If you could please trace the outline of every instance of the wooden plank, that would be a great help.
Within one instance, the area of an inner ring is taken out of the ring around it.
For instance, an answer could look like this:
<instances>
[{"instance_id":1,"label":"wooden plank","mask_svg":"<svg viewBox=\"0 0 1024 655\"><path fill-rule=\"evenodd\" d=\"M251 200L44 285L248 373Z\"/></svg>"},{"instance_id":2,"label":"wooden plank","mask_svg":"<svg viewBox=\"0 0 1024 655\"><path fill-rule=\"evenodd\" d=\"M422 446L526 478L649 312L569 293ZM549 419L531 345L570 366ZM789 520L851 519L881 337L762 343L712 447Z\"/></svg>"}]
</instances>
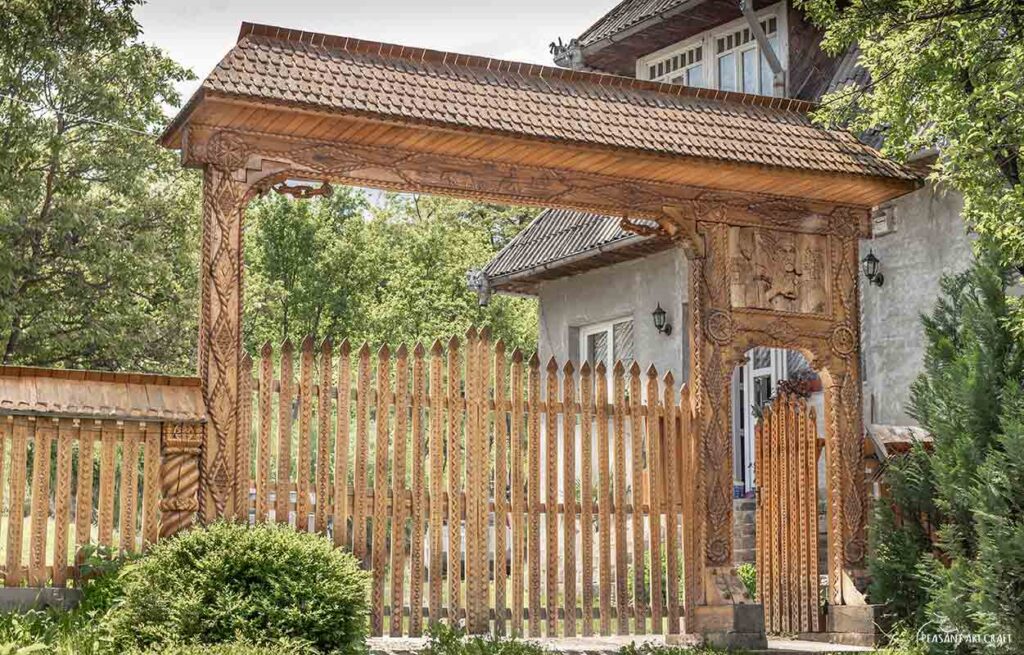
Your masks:
<instances>
[{"instance_id":1,"label":"wooden plank","mask_svg":"<svg viewBox=\"0 0 1024 655\"><path fill-rule=\"evenodd\" d=\"M436 625L442 619L443 569L443 525L444 495L443 474L445 442L444 424L443 345L436 339L431 348L430 375L430 400L429 443L428 448L430 460L429 528L430 548L429 581L429 613L431 625Z\"/></svg>"},{"instance_id":2,"label":"wooden plank","mask_svg":"<svg viewBox=\"0 0 1024 655\"><path fill-rule=\"evenodd\" d=\"M314 524L316 533L326 535L328 527L328 512L331 489L331 458L330 454L333 405L333 346L329 337L321 341L319 369L319 389L317 410L316 480L314 502Z\"/></svg>"},{"instance_id":3,"label":"wooden plank","mask_svg":"<svg viewBox=\"0 0 1024 655\"><path fill-rule=\"evenodd\" d=\"M546 454L544 476L546 490L545 497L545 515L546 561L545 574L546 578L545 607L547 612L546 633L547 638L557 636L557 630L559 609L558 548L558 456L557 439L558 429L556 404L559 388L557 376L558 366L553 356L547 364L546 388L545 433L544 449Z\"/></svg>"},{"instance_id":4,"label":"wooden plank","mask_svg":"<svg viewBox=\"0 0 1024 655\"><path fill-rule=\"evenodd\" d=\"M680 629L679 594L678 535L678 526L677 519L679 508L678 483L679 470L677 466L679 451L677 427L678 406L675 397L675 381L671 371L664 375L663 395L664 425L664 440L666 451L662 457L666 496L663 500L665 511L666 584L667 598L668 634L678 634Z\"/></svg>"},{"instance_id":5,"label":"wooden plank","mask_svg":"<svg viewBox=\"0 0 1024 655\"><path fill-rule=\"evenodd\" d=\"M612 493L609 448L608 384L605 366L602 362L597 365L596 376L596 423L598 458L599 569L599 578L600 634L605 637L611 634L612 602L611 519ZM590 382L583 382L584 395L590 392ZM589 368L589 361L582 366L585 371ZM584 406L590 404L584 399Z\"/></svg>"},{"instance_id":6,"label":"wooden plank","mask_svg":"<svg viewBox=\"0 0 1024 655\"><path fill-rule=\"evenodd\" d=\"M80 441L78 459L78 471L76 481L75 539L76 551L75 564L80 565L82 561L83 550L91 541L91 529L93 513L93 484L95 461L94 444L102 425L100 421L91 421L81 425L80 432Z\"/></svg>"},{"instance_id":7,"label":"wooden plank","mask_svg":"<svg viewBox=\"0 0 1024 655\"><path fill-rule=\"evenodd\" d=\"M494 460L494 579L495 617L494 632L500 636L506 635L507 555L507 548L508 468L507 461L509 430L504 408L507 401L506 393L507 373L504 341L498 340L494 349Z\"/></svg>"},{"instance_id":8,"label":"wooden plank","mask_svg":"<svg viewBox=\"0 0 1024 655\"><path fill-rule=\"evenodd\" d=\"M270 465L271 461L272 398L273 374L272 346L268 341L262 346L258 387L258 413L259 417L256 472L256 493L255 522L260 523L267 521L269 514L269 493L271 477Z\"/></svg>"},{"instance_id":9,"label":"wooden plank","mask_svg":"<svg viewBox=\"0 0 1024 655\"><path fill-rule=\"evenodd\" d=\"M364 342L358 354L356 413L356 438L355 459L353 471L354 487L352 521L352 551L357 560L366 565L367 544L366 539L367 516L366 499L367 490L366 483L369 452L369 405L371 392L370 385L370 346Z\"/></svg>"},{"instance_id":10,"label":"wooden plank","mask_svg":"<svg viewBox=\"0 0 1024 655\"><path fill-rule=\"evenodd\" d=\"M160 443L161 424L146 424L143 434L143 483L142 522L142 545L144 550L156 543L159 537L160 521L160 512L159 505L161 493L160 484L160 470L161 466Z\"/></svg>"},{"instance_id":11,"label":"wooden plank","mask_svg":"<svg viewBox=\"0 0 1024 655\"><path fill-rule=\"evenodd\" d=\"M34 420L19 416L14 418L9 485L9 497L8 530L5 586L18 586L22 580L23 568L23 547L24 511L25 489L27 470L27 443L34 428Z\"/></svg>"},{"instance_id":12,"label":"wooden plank","mask_svg":"<svg viewBox=\"0 0 1024 655\"><path fill-rule=\"evenodd\" d=\"M28 585L35 587L45 586L48 579L46 560L47 525L48 521L51 459L51 449L57 426L56 419L41 418L36 421L33 443L32 474L30 509L30 551Z\"/></svg>"},{"instance_id":13,"label":"wooden plank","mask_svg":"<svg viewBox=\"0 0 1024 655\"><path fill-rule=\"evenodd\" d=\"M576 568L576 503L575 492L576 488L575 441L576 430L575 391L574 367L571 361L567 361L563 367L562 396L563 405L562 418L562 492L563 512L562 517L563 539L563 594L564 610L563 633L565 637L575 637L577 633Z\"/></svg>"},{"instance_id":14,"label":"wooden plank","mask_svg":"<svg viewBox=\"0 0 1024 655\"><path fill-rule=\"evenodd\" d=\"M490 599L490 578L489 527L490 521L492 469L493 456L490 447L491 432L490 427L490 404L492 400L491 376L492 354L493 350L490 329L485 327L480 332L477 357L477 414L475 430L477 436L475 447L478 465L475 471L475 487L473 491L476 505L475 529L478 541L476 548L476 569L480 572L475 593L474 620L467 622L472 631L480 634L490 632L490 617L493 604Z\"/></svg>"},{"instance_id":15,"label":"wooden plank","mask_svg":"<svg viewBox=\"0 0 1024 655\"><path fill-rule=\"evenodd\" d=\"M581 499L580 526L581 579L582 603L582 623L581 632L584 637L593 636L593 535L594 517L592 476L593 454L593 435L592 431L594 407L593 396L593 381L589 363L583 362L580 373L580 403L581 407L580 426L580 492Z\"/></svg>"},{"instance_id":16,"label":"wooden plank","mask_svg":"<svg viewBox=\"0 0 1024 655\"><path fill-rule=\"evenodd\" d=\"M236 482L236 492L234 502L234 515L236 520L244 524L249 524L249 504L251 487L252 463L253 375L253 364L251 356L247 353L242 357L239 374L240 378L238 402L239 409L238 432L234 454Z\"/></svg>"},{"instance_id":17,"label":"wooden plank","mask_svg":"<svg viewBox=\"0 0 1024 655\"><path fill-rule=\"evenodd\" d=\"M808 487L810 491L805 512L808 533L806 558L810 565L810 569L807 579L808 592L812 610L809 616L809 631L816 632L824 630L820 606L818 600L819 573L818 562L818 527L817 514L818 510L817 457L817 421L814 407L808 407L807 415L805 421L807 434L806 441L806 463L809 481Z\"/></svg>"},{"instance_id":18,"label":"wooden plank","mask_svg":"<svg viewBox=\"0 0 1024 655\"><path fill-rule=\"evenodd\" d=\"M793 516L789 501L789 468L787 460L789 456L789 418L787 414L785 395L780 393L775 402L775 414L779 421L779 446L780 456L777 462L781 477L779 492L780 500L780 523L778 524L781 567L779 578L781 602L781 616L780 631L787 633L792 632L791 619L793 600L790 595L790 563L789 532Z\"/></svg>"},{"instance_id":19,"label":"wooden plank","mask_svg":"<svg viewBox=\"0 0 1024 655\"><path fill-rule=\"evenodd\" d=\"M523 352L517 347L512 354L511 378L509 395L511 399L510 434L511 492L511 521L512 543L511 576L511 617L510 634L515 637L523 637L523 608L524 604L526 556L525 513L529 510L526 501L526 481L524 469L523 426L524 419Z\"/></svg>"},{"instance_id":20,"label":"wooden plank","mask_svg":"<svg viewBox=\"0 0 1024 655\"><path fill-rule=\"evenodd\" d=\"M409 391L408 350L403 343L396 352L395 383L394 451L392 463L391 497L395 499L406 498L406 486L407 458L406 445L408 436ZM391 502L391 561L390 559L391 592L390 636L397 637L402 635L404 596L406 506L404 502Z\"/></svg>"},{"instance_id":21,"label":"wooden plank","mask_svg":"<svg viewBox=\"0 0 1024 655\"><path fill-rule=\"evenodd\" d=\"M280 364L280 383L278 413L278 438L275 504L275 519L277 523L287 524L290 520L291 455L293 411L292 405L293 393L293 362L294 350L291 340L287 339L282 345Z\"/></svg>"},{"instance_id":22,"label":"wooden plank","mask_svg":"<svg viewBox=\"0 0 1024 655\"><path fill-rule=\"evenodd\" d=\"M663 633L663 607L662 598L663 584L661 539L662 517L661 491L662 481L662 463L659 409L659 388L657 370L652 364L647 370L646 401L646 438L648 449L648 464L647 468L649 496L649 510L648 514L650 550L650 582L651 634L659 634Z\"/></svg>"},{"instance_id":23,"label":"wooden plank","mask_svg":"<svg viewBox=\"0 0 1024 655\"><path fill-rule=\"evenodd\" d=\"M103 424L101 432L100 466L98 540L99 544L108 547L113 547L114 500L114 492L116 465L116 448L122 425L118 423L108 421Z\"/></svg>"},{"instance_id":24,"label":"wooden plank","mask_svg":"<svg viewBox=\"0 0 1024 655\"><path fill-rule=\"evenodd\" d=\"M645 540L643 514L644 499L642 490L643 482L643 463L642 459L644 434L643 420L641 372L639 364L634 361L630 368L629 395L631 450L632 494L632 532L633 552L632 556L633 572L633 602L634 634L646 634L646 608L642 599L646 589L644 577L645 557Z\"/></svg>"},{"instance_id":25,"label":"wooden plank","mask_svg":"<svg viewBox=\"0 0 1024 655\"><path fill-rule=\"evenodd\" d=\"M480 351L480 339L474 327L466 333L466 366L465 400L466 404L465 437L466 448L465 467L465 525L466 627L470 633L480 633L486 631L486 620L485 615L488 604L486 597L487 570L482 566L481 521L481 498L486 497L482 473L486 466L482 451L482 432L481 409L483 378Z\"/></svg>"},{"instance_id":26,"label":"wooden plank","mask_svg":"<svg viewBox=\"0 0 1024 655\"><path fill-rule=\"evenodd\" d=\"M799 530L802 512L799 501L798 477L800 468L798 439L800 432L798 424L797 399L793 394L786 394L787 425L789 433L787 455L785 464L789 470L789 479L788 494L790 506L790 516L787 548L790 552L789 593L791 600L790 619L791 629L794 633L800 630L800 619L803 602L800 590L802 578L800 574L800 564L803 559L800 546Z\"/></svg>"},{"instance_id":27,"label":"wooden plank","mask_svg":"<svg viewBox=\"0 0 1024 655\"><path fill-rule=\"evenodd\" d=\"M796 505L798 509L798 525L795 532L797 536L797 548L796 553L799 560L799 566L796 576L800 601L798 620L798 628L800 632L810 632L810 620L809 611L814 605L813 598L806 584L810 570L808 555L806 548L808 537L806 514L807 508L806 500L809 494L806 461L807 440L806 417L806 402L801 398L795 406L794 427L796 432L794 460L798 478Z\"/></svg>"},{"instance_id":28,"label":"wooden plank","mask_svg":"<svg viewBox=\"0 0 1024 655\"><path fill-rule=\"evenodd\" d=\"M426 405L426 387L424 358L425 350L421 342L414 347L412 402L411 414L412 464L411 476L412 492L410 543L410 607L409 636L418 637L422 635L424 562L423 552L427 502L424 480L424 412Z\"/></svg>"},{"instance_id":29,"label":"wooden plank","mask_svg":"<svg viewBox=\"0 0 1024 655\"><path fill-rule=\"evenodd\" d=\"M301 345L299 389L299 410L298 453L296 471L296 517L295 521L297 530L304 532L309 531L311 481L312 413L314 341L311 335L306 335Z\"/></svg>"},{"instance_id":30,"label":"wooden plank","mask_svg":"<svg viewBox=\"0 0 1024 655\"><path fill-rule=\"evenodd\" d=\"M613 419L615 475L614 486L615 552L616 598L618 635L629 635L628 552L626 514L626 493L627 477L625 419L628 412L625 397L625 369L621 361L615 363L613 371L614 413ZM604 374L603 363L598 363L598 375Z\"/></svg>"},{"instance_id":31,"label":"wooden plank","mask_svg":"<svg viewBox=\"0 0 1024 655\"><path fill-rule=\"evenodd\" d=\"M387 554L387 468L389 459L391 378L390 373L390 349L386 343L377 352L377 369L375 429L375 461L373 485L373 513L371 539L372 544L371 635L380 637L383 633L384 596Z\"/></svg>"},{"instance_id":32,"label":"wooden plank","mask_svg":"<svg viewBox=\"0 0 1024 655\"><path fill-rule=\"evenodd\" d=\"M335 545L353 547L348 528L350 509L348 502L348 490L350 437L351 401L351 344L346 338L340 345L338 361L338 383L335 440L334 451L333 525L333 540Z\"/></svg>"},{"instance_id":33,"label":"wooden plank","mask_svg":"<svg viewBox=\"0 0 1024 655\"><path fill-rule=\"evenodd\" d=\"M697 492L694 483L699 436L693 431L692 406L689 386L684 384L681 390L679 405L681 433L680 441L682 452L681 456L680 489L683 529L683 553L684 609L683 613L686 620L692 620L693 612L699 601L700 592L699 575L702 554L697 545L698 536L696 527L697 519Z\"/></svg>"},{"instance_id":34,"label":"wooden plank","mask_svg":"<svg viewBox=\"0 0 1024 655\"><path fill-rule=\"evenodd\" d=\"M137 550L136 535L138 491L139 446L142 434L138 423L131 422L125 425L123 436L120 496L120 508L118 526L120 537L119 549L123 552L133 552Z\"/></svg>"},{"instance_id":35,"label":"wooden plank","mask_svg":"<svg viewBox=\"0 0 1024 655\"><path fill-rule=\"evenodd\" d=\"M56 483L54 499L54 548L52 584L56 587L65 587L68 577L68 560L71 501L72 447L78 433L78 422L71 419L63 419L59 422L56 467ZM2 446L0 446L0 464L2 460Z\"/></svg>"},{"instance_id":36,"label":"wooden plank","mask_svg":"<svg viewBox=\"0 0 1024 655\"><path fill-rule=\"evenodd\" d=\"M448 409L447 440L448 464L448 587L448 621L457 621L461 616L461 564L462 554L461 505L463 457L462 453L463 441L463 400L460 390L461 377L458 340L453 336L448 342L447 365L447 405Z\"/></svg>"},{"instance_id":37,"label":"wooden plank","mask_svg":"<svg viewBox=\"0 0 1024 655\"><path fill-rule=\"evenodd\" d=\"M13 444L15 423L15 417L11 415L0 417L0 512L4 506L4 490L5 452L9 444Z\"/></svg>"},{"instance_id":38,"label":"wooden plank","mask_svg":"<svg viewBox=\"0 0 1024 655\"><path fill-rule=\"evenodd\" d=\"M769 608L766 603L764 589L766 574L767 562L765 558L766 538L768 527L765 497L767 490L765 464L767 460L765 456L764 421L759 418L754 425L755 457L755 480L757 487L757 492L755 498L755 557L756 585L755 601L763 606L767 617Z\"/></svg>"},{"instance_id":39,"label":"wooden plank","mask_svg":"<svg viewBox=\"0 0 1024 655\"><path fill-rule=\"evenodd\" d=\"M770 411L770 454L771 462L769 466L771 472L770 507L771 545L771 567L772 573L770 577L771 599L771 619L769 631L780 632L782 624L781 611L782 601L780 581L781 577L780 572L779 526L783 518L780 512L781 473L778 464L780 460L780 423L777 411Z\"/></svg>"},{"instance_id":40,"label":"wooden plank","mask_svg":"<svg viewBox=\"0 0 1024 655\"><path fill-rule=\"evenodd\" d=\"M541 632L540 616L541 612L541 567L540 502L541 476L540 464L541 442L540 407L541 406L539 360L535 352L529 361L528 384L527 426L528 434L528 471L527 475L528 493L528 525L529 591L528 607L529 633L530 637L540 637Z\"/></svg>"}]
</instances>

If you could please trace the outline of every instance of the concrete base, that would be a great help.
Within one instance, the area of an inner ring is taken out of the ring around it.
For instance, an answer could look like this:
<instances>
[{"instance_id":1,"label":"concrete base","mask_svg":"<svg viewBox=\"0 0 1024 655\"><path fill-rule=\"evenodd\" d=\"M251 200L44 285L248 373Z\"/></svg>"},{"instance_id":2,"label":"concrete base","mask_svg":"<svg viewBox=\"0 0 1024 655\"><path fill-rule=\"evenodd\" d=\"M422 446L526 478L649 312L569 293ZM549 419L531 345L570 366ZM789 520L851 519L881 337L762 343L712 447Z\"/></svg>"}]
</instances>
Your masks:
<instances>
[{"instance_id":1,"label":"concrete base","mask_svg":"<svg viewBox=\"0 0 1024 655\"><path fill-rule=\"evenodd\" d=\"M723 648L751 650L767 649L767 640L765 630L763 605L750 603L746 604L702 606L694 608L686 627L688 633L701 635L706 643Z\"/></svg>"},{"instance_id":2,"label":"concrete base","mask_svg":"<svg viewBox=\"0 0 1024 655\"><path fill-rule=\"evenodd\" d=\"M828 607L826 618L826 628L827 632L823 634L832 643L874 647L880 645L887 628L882 613L882 605L833 605Z\"/></svg>"},{"instance_id":3,"label":"concrete base","mask_svg":"<svg viewBox=\"0 0 1024 655\"><path fill-rule=\"evenodd\" d=\"M0 612L6 613L23 612L32 609L51 609L70 610L78 605L82 597L82 591L78 589L52 588L27 588L14 587L10 588L0 588Z\"/></svg>"}]
</instances>

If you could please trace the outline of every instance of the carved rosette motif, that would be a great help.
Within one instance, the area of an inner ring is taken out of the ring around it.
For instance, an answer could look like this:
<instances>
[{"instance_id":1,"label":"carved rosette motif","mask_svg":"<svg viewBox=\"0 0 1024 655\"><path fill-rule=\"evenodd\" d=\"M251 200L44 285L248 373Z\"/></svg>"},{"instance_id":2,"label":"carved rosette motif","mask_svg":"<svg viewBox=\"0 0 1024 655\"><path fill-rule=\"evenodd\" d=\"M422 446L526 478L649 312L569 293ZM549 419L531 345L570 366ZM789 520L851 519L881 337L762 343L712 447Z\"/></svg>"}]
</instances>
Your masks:
<instances>
[{"instance_id":1,"label":"carved rosette motif","mask_svg":"<svg viewBox=\"0 0 1024 655\"><path fill-rule=\"evenodd\" d=\"M844 572L864 568L866 514L863 481L862 449L863 437L859 378L858 241L866 225L867 211L838 207L806 207L783 201L746 201L708 196L672 213L690 260L691 346L691 385L694 401L694 426L700 442L695 474L698 500L697 543L703 569L717 569L731 565L732 507L731 409L730 379L734 368L754 345L789 348L804 352L827 381L828 464L831 603L849 602L843 591ZM697 605L706 602L702 575L687 583L688 603L692 593Z\"/></svg>"}]
</instances>

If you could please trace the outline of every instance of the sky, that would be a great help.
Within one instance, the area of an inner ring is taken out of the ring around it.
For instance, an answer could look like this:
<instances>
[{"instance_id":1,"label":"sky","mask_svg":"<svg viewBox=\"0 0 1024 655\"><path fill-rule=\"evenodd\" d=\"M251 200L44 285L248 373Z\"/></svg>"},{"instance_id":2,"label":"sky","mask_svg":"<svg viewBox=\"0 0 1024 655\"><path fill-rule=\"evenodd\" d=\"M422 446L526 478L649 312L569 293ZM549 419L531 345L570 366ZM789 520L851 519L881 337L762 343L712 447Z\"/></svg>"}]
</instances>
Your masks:
<instances>
[{"instance_id":1,"label":"sky","mask_svg":"<svg viewBox=\"0 0 1024 655\"><path fill-rule=\"evenodd\" d=\"M236 41L240 23L246 21L428 48L550 65L549 44L560 36L566 41L582 32L615 4L615 0L223 0L150 0L135 11L143 28L145 41L162 48L179 63L192 69L198 79L179 86L184 102Z\"/></svg>"}]
</instances>

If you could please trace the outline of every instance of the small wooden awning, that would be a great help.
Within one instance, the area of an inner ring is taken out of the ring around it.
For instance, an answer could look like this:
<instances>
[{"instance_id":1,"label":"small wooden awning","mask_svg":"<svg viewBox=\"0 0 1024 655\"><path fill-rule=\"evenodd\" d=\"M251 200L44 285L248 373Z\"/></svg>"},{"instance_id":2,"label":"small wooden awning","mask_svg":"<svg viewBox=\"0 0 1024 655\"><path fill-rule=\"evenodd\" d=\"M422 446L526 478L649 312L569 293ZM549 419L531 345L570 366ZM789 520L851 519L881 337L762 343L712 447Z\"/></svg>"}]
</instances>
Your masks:
<instances>
[{"instance_id":1,"label":"small wooden awning","mask_svg":"<svg viewBox=\"0 0 1024 655\"><path fill-rule=\"evenodd\" d=\"M908 192L919 184L916 174L887 159L846 132L819 128L807 115L814 106L806 102L708 90L415 48L245 23L237 42L167 129L160 143L178 149L224 130L268 140L280 152L285 141L340 145L346 153L305 152L307 164L319 161L330 179L367 186L483 197L499 201L624 213L637 204L636 216L652 213L643 206L649 184L661 185L660 198L693 199L692 189L767 194L869 207ZM632 188L610 192L602 180L629 181Z\"/></svg>"},{"instance_id":2,"label":"small wooden awning","mask_svg":"<svg viewBox=\"0 0 1024 655\"><path fill-rule=\"evenodd\" d=\"M201 422L206 419L199 378L142 374L0 366L0 415L20 415L103 420L191 422Z\"/></svg>"}]
</instances>

